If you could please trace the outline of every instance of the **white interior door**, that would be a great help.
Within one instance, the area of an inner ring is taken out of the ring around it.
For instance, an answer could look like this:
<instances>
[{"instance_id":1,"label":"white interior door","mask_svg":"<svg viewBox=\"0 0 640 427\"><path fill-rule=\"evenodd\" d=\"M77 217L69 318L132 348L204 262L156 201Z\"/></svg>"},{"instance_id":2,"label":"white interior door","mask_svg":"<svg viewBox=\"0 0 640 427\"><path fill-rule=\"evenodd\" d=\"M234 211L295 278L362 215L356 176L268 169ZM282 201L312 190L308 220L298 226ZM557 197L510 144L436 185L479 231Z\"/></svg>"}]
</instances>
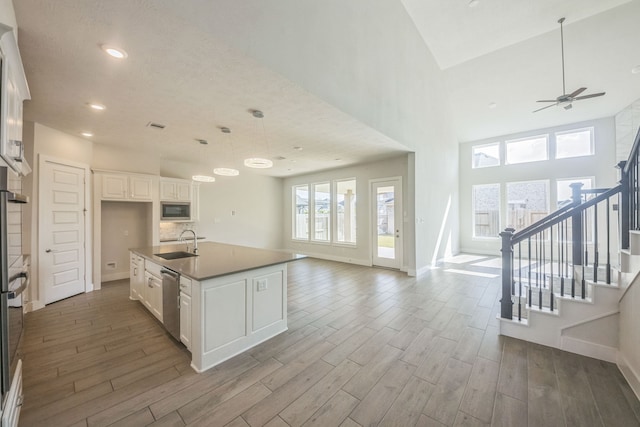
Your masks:
<instances>
[{"instance_id":1,"label":"white interior door","mask_svg":"<svg viewBox=\"0 0 640 427\"><path fill-rule=\"evenodd\" d=\"M376 180L371 182L372 222L372 265L397 269L401 269L402 259L402 223L403 217L402 212L402 187L400 178L391 178L383 180Z\"/></svg>"},{"instance_id":2,"label":"white interior door","mask_svg":"<svg viewBox=\"0 0 640 427\"><path fill-rule=\"evenodd\" d=\"M45 305L83 292L86 286L85 269L85 177L86 169L45 160L40 163L39 196L40 239L39 252L40 263L39 276L43 291Z\"/></svg>"}]
</instances>

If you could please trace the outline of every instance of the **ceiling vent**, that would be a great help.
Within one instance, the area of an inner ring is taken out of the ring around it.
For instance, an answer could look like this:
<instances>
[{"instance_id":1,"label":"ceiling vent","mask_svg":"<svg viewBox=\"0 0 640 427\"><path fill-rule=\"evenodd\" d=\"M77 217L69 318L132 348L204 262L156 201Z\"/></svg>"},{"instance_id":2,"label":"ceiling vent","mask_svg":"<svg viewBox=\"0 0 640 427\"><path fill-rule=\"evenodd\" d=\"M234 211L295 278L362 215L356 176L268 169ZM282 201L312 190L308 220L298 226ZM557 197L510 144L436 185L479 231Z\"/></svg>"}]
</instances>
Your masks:
<instances>
[{"instance_id":1,"label":"ceiling vent","mask_svg":"<svg viewBox=\"0 0 640 427\"><path fill-rule=\"evenodd\" d=\"M148 127L162 130L163 129L166 127L165 125L153 122L148 122L146 126Z\"/></svg>"}]
</instances>

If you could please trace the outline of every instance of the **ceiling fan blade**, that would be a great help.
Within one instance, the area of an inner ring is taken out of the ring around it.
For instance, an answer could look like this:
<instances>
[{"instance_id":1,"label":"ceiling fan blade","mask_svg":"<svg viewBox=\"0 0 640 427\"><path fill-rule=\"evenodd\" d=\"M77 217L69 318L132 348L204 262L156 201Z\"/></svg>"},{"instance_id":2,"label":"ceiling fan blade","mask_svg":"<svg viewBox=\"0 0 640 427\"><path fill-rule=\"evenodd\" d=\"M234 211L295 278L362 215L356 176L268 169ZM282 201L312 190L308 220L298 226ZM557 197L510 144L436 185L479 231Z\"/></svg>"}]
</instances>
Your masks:
<instances>
[{"instance_id":1,"label":"ceiling fan blade","mask_svg":"<svg viewBox=\"0 0 640 427\"><path fill-rule=\"evenodd\" d=\"M533 113L538 112L545 109L552 107L557 105L557 102L556 104L552 104L541 108L533 111Z\"/></svg>"},{"instance_id":2,"label":"ceiling fan blade","mask_svg":"<svg viewBox=\"0 0 640 427\"><path fill-rule=\"evenodd\" d=\"M558 101L556 100L539 100L535 102L551 102L555 103Z\"/></svg>"},{"instance_id":3,"label":"ceiling fan blade","mask_svg":"<svg viewBox=\"0 0 640 427\"><path fill-rule=\"evenodd\" d=\"M601 92L603 93L598 93L586 95L574 98L574 100L581 100L590 98L597 97L605 95L606 92Z\"/></svg>"},{"instance_id":4,"label":"ceiling fan blade","mask_svg":"<svg viewBox=\"0 0 640 427\"><path fill-rule=\"evenodd\" d=\"M574 98L581 93L587 89L586 87L583 87L578 89L572 93L568 95L570 98Z\"/></svg>"}]
</instances>

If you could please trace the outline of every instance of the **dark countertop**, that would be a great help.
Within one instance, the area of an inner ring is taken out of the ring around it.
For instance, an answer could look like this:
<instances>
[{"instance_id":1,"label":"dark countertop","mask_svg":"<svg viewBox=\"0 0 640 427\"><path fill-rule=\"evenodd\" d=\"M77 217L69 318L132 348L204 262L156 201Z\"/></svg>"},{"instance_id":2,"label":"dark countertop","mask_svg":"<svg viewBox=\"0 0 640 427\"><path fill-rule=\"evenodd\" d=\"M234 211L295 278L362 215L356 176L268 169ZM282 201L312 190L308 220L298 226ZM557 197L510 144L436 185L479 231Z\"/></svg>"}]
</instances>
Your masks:
<instances>
[{"instance_id":1,"label":"dark countertop","mask_svg":"<svg viewBox=\"0 0 640 427\"><path fill-rule=\"evenodd\" d=\"M185 243L177 244L129 249L133 252L157 264L177 272L192 279L199 281L249 270L283 263L305 258L306 256L288 252L255 248L211 242L200 242L198 246L198 256L171 260L166 260L154 255L159 254L185 250Z\"/></svg>"}]
</instances>

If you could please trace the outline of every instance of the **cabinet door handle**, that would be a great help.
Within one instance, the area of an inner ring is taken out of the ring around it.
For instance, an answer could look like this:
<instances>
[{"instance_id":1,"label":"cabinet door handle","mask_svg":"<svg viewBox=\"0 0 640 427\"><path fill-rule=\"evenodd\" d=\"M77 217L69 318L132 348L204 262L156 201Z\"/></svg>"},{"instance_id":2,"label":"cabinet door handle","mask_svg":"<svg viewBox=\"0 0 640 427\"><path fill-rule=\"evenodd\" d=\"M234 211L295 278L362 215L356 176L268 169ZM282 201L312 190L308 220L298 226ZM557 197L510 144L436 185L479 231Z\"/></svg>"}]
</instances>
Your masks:
<instances>
[{"instance_id":1,"label":"cabinet door handle","mask_svg":"<svg viewBox=\"0 0 640 427\"><path fill-rule=\"evenodd\" d=\"M179 311L181 307L180 306L180 295L178 295L177 298L177 307Z\"/></svg>"},{"instance_id":2,"label":"cabinet door handle","mask_svg":"<svg viewBox=\"0 0 640 427\"><path fill-rule=\"evenodd\" d=\"M134 276L137 276L138 274L138 269L136 268L134 268Z\"/></svg>"}]
</instances>

